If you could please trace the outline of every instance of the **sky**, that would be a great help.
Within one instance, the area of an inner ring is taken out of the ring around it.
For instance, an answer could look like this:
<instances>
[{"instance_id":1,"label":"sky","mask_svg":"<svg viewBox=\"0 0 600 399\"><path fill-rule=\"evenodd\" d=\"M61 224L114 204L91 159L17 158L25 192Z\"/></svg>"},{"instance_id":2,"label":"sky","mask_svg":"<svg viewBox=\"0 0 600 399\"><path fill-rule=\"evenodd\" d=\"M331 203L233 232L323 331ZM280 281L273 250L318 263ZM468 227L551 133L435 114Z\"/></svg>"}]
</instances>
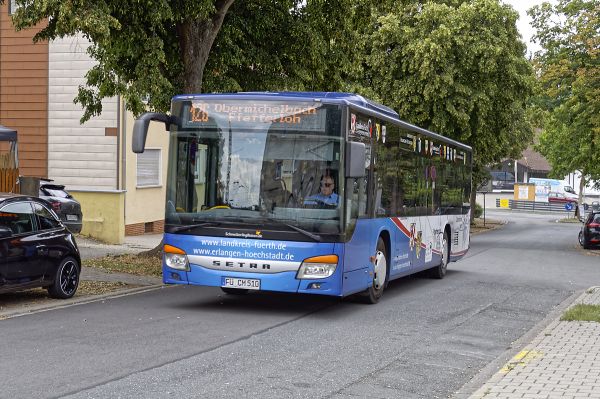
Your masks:
<instances>
[{"instance_id":1,"label":"sky","mask_svg":"<svg viewBox=\"0 0 600 399\"><path fill-rule=\"evenodd\" d=\"M540 4L544 2L543 0L503 0L503 3L511 5L521 16L517 22L517 27L522 36L522 38L528 48L527 53L528 55L540 49L538 45L532 42L531 39L535 32L530 24L531 20L526 11L532 7ZM554 3L554 1L549 1L550 3Z\"/></svg>"}]
</instances>

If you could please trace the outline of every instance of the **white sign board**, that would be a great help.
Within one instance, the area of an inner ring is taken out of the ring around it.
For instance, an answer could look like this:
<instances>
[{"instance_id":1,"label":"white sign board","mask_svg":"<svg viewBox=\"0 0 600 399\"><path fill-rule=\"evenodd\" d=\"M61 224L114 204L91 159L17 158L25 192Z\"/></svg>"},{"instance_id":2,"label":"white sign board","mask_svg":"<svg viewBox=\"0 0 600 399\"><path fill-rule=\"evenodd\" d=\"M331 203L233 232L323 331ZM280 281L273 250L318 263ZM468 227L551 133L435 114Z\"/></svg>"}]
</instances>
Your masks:
<instances>
[{"instance_id":1,"label":"white sign board","mask_svg":"<svg viewBox=\"0 0 600 399\"><path fill-rule=\"evenodd\" d=\"M535 201L538 202L548 202L548 197L551 187L550 185L535 184Z\"/></svg>"},{"instance_id":2,"label":"white sign board","mask_svg":"<svg viewBox=\"0 0 600 399\"><path fill-rule=\"evenodd\" d=\"M517 199L520 200L527 200L529 197L529 187L527 186L519 186L518 195Z\"/></svg>"}]
</instances>

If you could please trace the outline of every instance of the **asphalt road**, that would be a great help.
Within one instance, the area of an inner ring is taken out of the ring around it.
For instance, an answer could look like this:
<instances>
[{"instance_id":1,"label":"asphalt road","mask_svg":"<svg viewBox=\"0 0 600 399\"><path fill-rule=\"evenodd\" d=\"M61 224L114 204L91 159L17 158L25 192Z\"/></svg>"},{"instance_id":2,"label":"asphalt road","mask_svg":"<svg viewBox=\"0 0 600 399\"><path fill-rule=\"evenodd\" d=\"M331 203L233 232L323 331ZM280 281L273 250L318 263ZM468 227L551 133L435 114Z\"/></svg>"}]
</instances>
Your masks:
<instances>
[{"instance_id":1,"label":"asphalt road","mask_svg":"<svg viewBox=\"0 0 600 399\"><path fill-rule=\"evenodd\" d=\"M578 224L555 223L552 216L487 212L489 217L509 219L510 223L502 229L475 236L468 257L450 266L446 279L439 281L415 277L393 281L379 304L373 306L327 298L256 293L245 297L224 296L218 289L197 287L170 288L33 314L0 321L0 354L1 398L166 398L430 398L445 398L452 395L546 316L555 307L576 292L600 283L600 257L588 255L577 247Z\"/></svg>"}]
</instances>

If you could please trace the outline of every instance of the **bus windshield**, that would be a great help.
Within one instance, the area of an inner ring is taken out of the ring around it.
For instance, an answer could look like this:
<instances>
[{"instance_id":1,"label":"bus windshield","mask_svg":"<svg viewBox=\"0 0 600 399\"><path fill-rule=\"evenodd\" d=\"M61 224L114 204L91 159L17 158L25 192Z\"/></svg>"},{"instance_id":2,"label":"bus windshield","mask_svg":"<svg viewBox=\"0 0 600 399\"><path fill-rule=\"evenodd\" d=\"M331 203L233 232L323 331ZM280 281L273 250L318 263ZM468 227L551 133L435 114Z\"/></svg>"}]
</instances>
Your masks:
<instances>
[{"instance_id":1,"label":"bus windshield","mask_svg":"<svg viewBox=\"0 0 600 399\"><path fill-rule=\"evenodd\" d=\"M277 230L296 231L316 237L326 234L340 234L342 224L341 193L343 181L340 170L342 145L341 126L341 112L339 107L308 102L304 103L275 101L203 101L199 102L185 101L173 102L173 114L180 122L171 129L166 209L166 230L197 234L195 227L216 226L222 225L230 230L232 226Z\"/></svg>"}]
</instances>

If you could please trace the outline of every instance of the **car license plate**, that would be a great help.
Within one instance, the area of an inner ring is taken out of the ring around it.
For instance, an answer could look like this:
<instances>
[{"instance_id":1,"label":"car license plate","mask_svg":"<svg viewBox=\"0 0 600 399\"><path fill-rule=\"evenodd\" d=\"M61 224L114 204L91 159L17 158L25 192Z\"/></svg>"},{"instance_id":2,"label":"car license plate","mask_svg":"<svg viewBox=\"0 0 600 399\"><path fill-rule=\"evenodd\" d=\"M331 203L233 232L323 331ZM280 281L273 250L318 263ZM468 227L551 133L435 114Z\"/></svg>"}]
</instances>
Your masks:
<instances>
[{"instance_id":1,"label":"car license plate","mask_svg":"<svg viewBox=\"0 0 600 399\"><path fill-rule=\"evenodd\" d=\"M260 279L249 279L241 278L227 277L223 277L222 282L222 287L233 288L245 289L256 290L260 290Z\"/></svg>"},{"instance_id":2,"label":"car license plate","mask_svg":"<svg viewBox=\"0 0 600 399\"><path fill-rule=\"evenodd\" d=\"M66 217L68 221L77 221L78 219L77 215L75 215L67 214Z\"/></svg>"}]
</instances>

